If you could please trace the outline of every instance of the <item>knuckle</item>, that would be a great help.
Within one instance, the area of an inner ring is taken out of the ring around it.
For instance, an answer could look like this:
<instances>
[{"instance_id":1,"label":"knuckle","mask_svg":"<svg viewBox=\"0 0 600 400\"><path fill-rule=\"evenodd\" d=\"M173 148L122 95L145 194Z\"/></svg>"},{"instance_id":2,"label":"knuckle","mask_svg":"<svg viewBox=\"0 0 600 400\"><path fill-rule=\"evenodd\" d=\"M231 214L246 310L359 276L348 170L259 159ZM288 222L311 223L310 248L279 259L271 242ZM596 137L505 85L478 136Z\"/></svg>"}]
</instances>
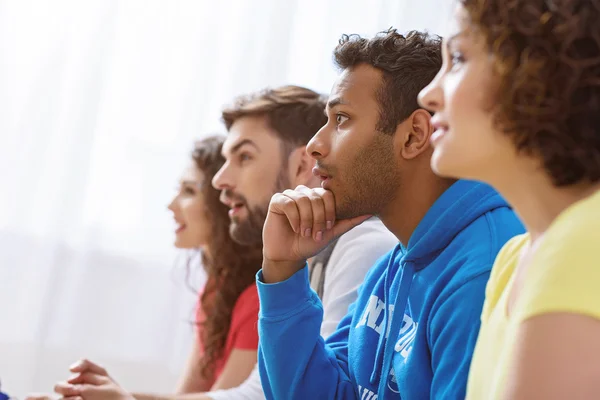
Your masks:
<instances>
[{"instance_id":1,"label":"knuckle","mask_svg":"<svg viewBox=\"0 0 600 400\"><path fill-rule=\"evenodd\" d=\"M307 209L302 209L300 212L300 219L301 217L303 223L308 224L312 224L313 216L313 214L311 208L305 208Z\"/></svg>"},{"instance_id":2,"label":"knuckle","mask_svg":"<svg viewBox=\"0 0 600 400\"><path fill-rule=\"evenodd\" d=\"M303 224L308 225L312 225L313 221L313 217L312 213L308 213L306 214L301 216L301 221L302 219Z\"/></svg>"},{"instance_id":3,"label":"knuckle","mask_svg":"<svg viewBox=\"0 0 600 400\"><path fill-rule=\"evenodd\" d=\"M97 386L89 384L85 384L81 386L79 393L85 398L85 397L90 395L95 391L96 387ZM101 382L101 384L104 384L104 382Z\"/></svg>"},{"instance_id":4,"label":"knuckle","mask_svg":"<svg viewBox=\"0 0 600 400\"><path fill-rule=\"evenodd\" d=\"M315 219L314 217L315 223L319 222L320 223L324 223L325 221L325 213L323 208L319 208L321 209L315 210Z\"/></svg>"},{"instance_id":5,"label":"knuckle","mask_svg":"<svg viewBox=\"0 0 600 400\"><path fill-rule=\"evenodd\" d=\"M275 193L271 198L270 204L276 204L285 202L287 198L284 194L280 193Z\"/></svg>"},{"instance_id":6,"label":"knuckle","mask_svg":"<svg viewBox=\"0 0 600 400\"><path fill-rule=\"evenodd\" d=\"M324 204L322 198L318 196L312 196L309 198L311 203L315 206L321 206Z\"/></svg>"},{"instance_id":7,"label":"knuckle","mask_svg":"<svg viewBox=\"0 0 600 400\"><path fill-rule=\"evenodd\" d=\"M331 191L320 188L316 188L315 191L323 200L324 201L331 201L334 197L332 192Z\"/></svg>"},{"instance_id":8,"label":"knuckle","mask_svg":"<svg viewBox=\"0 0 600 400\"><path fill-rule=\"evenodd\" d=\"M323 199L320 193L319 193L313 189L309 189L311 190L307 192L306 196L313 202L322 202L323 200Z\"/></svg>"},{"instance_id":9,"label":"knuckle","mask_svg":"<svg viewBox=\"0 0 600 400\"><path fill-rule=\"evenodd\" d=\"M311 200L308 196L304 195L296 199L298 204L302 205L303 206L309 206L311 202Z\"/></svg>"},{"instance_id":10,"label":"knuckle","mask_svg":"<svg viewBox=\"0 0 600 400\"><path fill-rule=\"evenodd\" d=\"M284 206L288 206L294 203L294 200L286 196L282 196L282 198L278 201Z\"/></svg>"},{"instance_id":11,"label":"knuckle","mask_svg":"<svg viewBox=\"0 0 600 400\"><path fill-rule=\"evenodd\" d=\"M322 198L321 194L315 191L316 190L311 190L308 195L311 199L318 200L322 200Z\"/></svg>"},{"instance_id":12,"label":"knuckle","mask_svg":"<svg viewBox=\"0 0 600 400\"><path fill-rule=\"evenodd\" d=\"M333 192L332 192L328 190L324 190L323 188L323 198L334 200L334 196Z\"/></svg>"}]
</instances>

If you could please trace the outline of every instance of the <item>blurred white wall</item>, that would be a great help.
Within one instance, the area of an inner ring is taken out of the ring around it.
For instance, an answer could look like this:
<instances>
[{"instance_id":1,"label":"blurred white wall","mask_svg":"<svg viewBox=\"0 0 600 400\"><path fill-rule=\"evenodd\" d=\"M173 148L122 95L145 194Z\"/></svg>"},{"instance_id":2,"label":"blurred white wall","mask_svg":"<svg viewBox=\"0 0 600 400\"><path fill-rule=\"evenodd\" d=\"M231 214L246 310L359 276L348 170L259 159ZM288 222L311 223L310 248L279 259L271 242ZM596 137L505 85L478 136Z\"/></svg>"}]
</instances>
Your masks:
<instances>
[{"instance_id":1,"label":"blurred white wall","mask_svg":"<svg viewBox=\"0 0 600 400\"><path fill-rule=\"evenodd\" d=\"M222 129L218 111L236 95L268 86L292 83L328 92L336 74L331 62L331 53L341 33L373 34L392 26L402 31L421 28L443 35L450 19L451 0L301 0L82 0L62 1L0 0L0 378L5 389L20 397L31 391L49 391L56 380L66 378L68 365L83 355L103 362L126 389L170 391L182 367L192 335L191 324L194 295L183 285L183 270L171 245L173 225L165 208L194 139Z\"/></svg>"}]
</instances>

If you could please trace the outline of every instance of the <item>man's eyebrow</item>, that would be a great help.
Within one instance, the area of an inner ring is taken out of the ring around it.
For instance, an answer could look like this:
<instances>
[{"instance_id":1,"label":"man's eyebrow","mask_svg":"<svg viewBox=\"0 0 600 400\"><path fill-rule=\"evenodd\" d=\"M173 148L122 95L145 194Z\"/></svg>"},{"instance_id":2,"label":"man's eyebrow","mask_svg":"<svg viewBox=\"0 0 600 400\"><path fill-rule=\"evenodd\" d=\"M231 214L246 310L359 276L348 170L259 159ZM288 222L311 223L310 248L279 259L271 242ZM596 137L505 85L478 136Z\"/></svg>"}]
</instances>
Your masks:
<instances>
[{"instance_id":1,"label":"man's eyebrow","mask_svg":"<svg viewBox=\"0 0 600 400\"><path fill-rule=\"evenodd\" d=\"M256 150L256 151L260 153L260 149L258 147L252 140L248 139L243 139L232 147L230 151L230 153L236 153L239 149L245 145L249 145L254 147Z\"/></svg>"},{"instance_id":2,"label":"man's eyebrow","mask_svg":"<svg viewBox=\"0 0 600 400\"><path fill-rule=\"evenodd\" d=\"M330 109L335 107L339 105L350 105L350 103L340 97L336 97L331 99L327 102L326 108Z\"/></svg>"}]
</instances>

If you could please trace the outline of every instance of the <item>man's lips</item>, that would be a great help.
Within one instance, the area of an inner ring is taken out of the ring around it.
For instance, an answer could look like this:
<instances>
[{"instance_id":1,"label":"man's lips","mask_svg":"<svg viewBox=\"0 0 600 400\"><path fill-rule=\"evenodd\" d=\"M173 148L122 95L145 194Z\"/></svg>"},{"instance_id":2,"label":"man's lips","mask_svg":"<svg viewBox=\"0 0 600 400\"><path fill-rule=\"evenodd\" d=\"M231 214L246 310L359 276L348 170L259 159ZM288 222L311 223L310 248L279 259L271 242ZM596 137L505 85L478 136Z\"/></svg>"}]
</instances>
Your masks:
<instances>
[{"instance_id":1,"label":"man's lips","mask_svg":"<svg viewBox=\"0 0 600 400\"><path fill-rule=\"evenodd\" d=\"M321 188L328 190L330 190L330 184L332 177L322 169L318 167L314 167L312 171L314 175L321 179Z\"/></svg>"},{"instance_id":2,"label":"man's lips","mask_svg":"<svg viewBox=\"0 0 600 400\"><path fill-rule=\"evenodd\" d=\"M219 199L221 203L225 204L229 209L245 205L245 201L240 198L237 198L229 194L225 191L224 190L221 194Z\"/></svg>"},{"instance_id":3,"label":"man's lips","mask_svg":"<svg viewBox=\"0 0 600 400\"><path fill-rule=\"evenodd\" d=\"M233 217L237 215L242 211L245 206L242 204L237 204L230 208L229 212L228 210L228 215L231 217Z\"/></svg>"},{"instance_id":4,"label":"man's lips","mask_svg":"<svg viewBox=\"0 0 600 400\"><path fill-rule=\"evenodd\" d=\"M231 198L232 197L221 196L220 201L228 207L229 207L229 209L228 213L230 217L237 215L242 211L245 206L245 202L243 200Z\"/></svg>"},{"instance_id":5,"label":"man's lips","mask_svg":"<svg viewBox=\"0 0 600 400\"><path fill-rule=\"evenodd\" d=\"M313 175L318 177L323 181L325 181L331 179L331 176L321 169L317 167L314 167L312 170Z\"/></svg>"}]
</instances>

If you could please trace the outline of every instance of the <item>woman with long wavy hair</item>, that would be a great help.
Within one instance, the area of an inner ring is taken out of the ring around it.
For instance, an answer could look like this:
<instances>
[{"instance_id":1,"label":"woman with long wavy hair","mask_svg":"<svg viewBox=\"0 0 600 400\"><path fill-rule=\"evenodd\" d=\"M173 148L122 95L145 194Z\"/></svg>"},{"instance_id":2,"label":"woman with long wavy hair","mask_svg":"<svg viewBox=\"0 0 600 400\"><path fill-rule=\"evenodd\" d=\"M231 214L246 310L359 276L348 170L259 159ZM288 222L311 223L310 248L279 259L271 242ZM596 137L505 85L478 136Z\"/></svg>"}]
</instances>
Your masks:
<instances>
[{"instance_id":1,"label":"woman with long wavy hair","mask_svg":"<svg viewBox=\"0 0 600 400\"><path fill-rule=\"evenodd\" d=\"M223 389L237 386L245 380L255 364L258 339L256 324L259 306L254 277L262 264L262 246L249 247L236 243L229 235L230 220L228 214L228 207L219 201L220 192L211 186L212 178L224 163L221 153L223 138L215 136L197 142L192 155L192 163L184 172L178 193L169 206L177 223L175 246L179 248L200 248L202 263L207 275L207 281L200 297L197 315L198 339L178 391L184 393Z\"/></svg>"},{"instance_id":2,"label":"woman with long wavy hair","mask_svg":"<svg viewBox=\"0 0 600 400\"><path fill-rule=\"evenodd\" d=\"M256 364L258 341L257 324L259 305L255 282L255 275L262 265L262 245L244 246L233 241L229 234L228 207L219 201L220 192L211 186L211 180L224 162L221 152L223 137L213 136L197 142L192 153L192 162L183 173L177 193L169 205L177 224L175 246L181 249L199 249L203 267L206 272L206 283L200 294L196 318L197 336L184 374L175 395L134 394L127 392L114 381L105 369L88 360L81 360L70 368L76 374L66 382L58 383L54 389L67 398L96 399L174 399L182 394L197 393L195 399L210 398L198 393L213 390L233 388L244 382ZM30 396L29 399L47 399L47 396Z\"/></svg>"}]
</instances>

